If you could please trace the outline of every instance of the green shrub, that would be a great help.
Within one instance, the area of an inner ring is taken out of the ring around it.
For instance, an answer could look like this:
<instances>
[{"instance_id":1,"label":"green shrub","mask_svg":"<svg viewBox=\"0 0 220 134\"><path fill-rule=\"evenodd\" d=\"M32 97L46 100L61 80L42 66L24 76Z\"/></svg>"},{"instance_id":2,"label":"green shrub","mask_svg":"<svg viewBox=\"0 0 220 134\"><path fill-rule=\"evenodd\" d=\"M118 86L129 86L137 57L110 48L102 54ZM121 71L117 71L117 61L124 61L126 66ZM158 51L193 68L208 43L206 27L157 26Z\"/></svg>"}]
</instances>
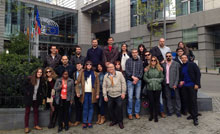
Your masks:
<instances>
[{"instance_id":1,"label":"green shrub","mask_svg":"<svg viewBox=\"0 0 220 134\"><path fill-rule=\"evenodd\" d=\"M12 96L14 95L18 96L22 95L22 91L21 91L23 87L24 79L26 76L31 75L34 70L42 66L42 62L40 60L33 57L30 59L32 59L30 63L28 61L28 56L23 55L11 54L0 54L0 95L4 94L4 95L8 96Z\"/></svg>"}]
</instances>

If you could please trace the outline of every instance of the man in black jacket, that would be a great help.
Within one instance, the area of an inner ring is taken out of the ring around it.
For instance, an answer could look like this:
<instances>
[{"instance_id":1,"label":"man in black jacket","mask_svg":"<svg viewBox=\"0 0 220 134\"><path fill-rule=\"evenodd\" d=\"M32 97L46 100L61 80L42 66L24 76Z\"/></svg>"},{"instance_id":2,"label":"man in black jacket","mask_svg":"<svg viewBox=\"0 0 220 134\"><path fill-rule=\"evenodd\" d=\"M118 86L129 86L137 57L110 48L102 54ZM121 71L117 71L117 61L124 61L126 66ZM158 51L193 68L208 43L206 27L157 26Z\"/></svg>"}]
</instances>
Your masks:
<instances>
[{"instance_id":1,"label":"man in black jacket","mask_svg":"<svg viewBox=\"0 0 220 134\"><path fill-rule=\"evenodd\" d=\"M88 48L87 55L85 61L85 62L88 61L92 61L94 70L96 70L98 64L102 64L103 56L103 52L102 47L101 49L98 45L98 41L97 39L93 39L92 42L92 46L89 50Z\"/></svg>"},{"instance_id":2,"label":"man in black jacket","mask_svg":"<svg viewBox=\"0 0 220 134\"><path fill-rule=\"evenodd\" d=\"M160 38L159 43L159 45L152 48L150 51L152 55L152 56L156 56L160 62L161 64L165 62L166 57L166 53L169 52L171 52L171 49L165 45L165 39L164 38Z\"/></svg>"},{"instance_id":3,"label":"man in black jacket","mask_svg":"<svg viewBox=\"0 0 220 134\"><path fill-rule=\"evenodd\" d=\"M181 58L182 62L183 62L181 75L181 79L180 86L183 86L183 90L187 91L186 92L186 94L184 96L184 100L188 100L188 109L194 124L196 127L199 123L198 122L198 117L197 119L198 114L197 99L197 92L200 87L201 89L200 78L201 80L201 75L199 67L194 63L192 62L188 62L188 58L187 55L182 55ZM189 117L186 119L190 119Z\"/></svg>"},{"instance_id":4,"label":"man in black jacket","mask_svg":"<svg viewBox=\"0 0 220 134\"><path fill-rule=\"evenodd\" d=\"M85 57L81 55L81 51L82 51L80 46L76 46L75 51L75 55L73 56L71 56L70 63L75 67L76 67L76 63L80 63L84 65L85 59Z\"/></svg>"},{"instance_id":5,"label":"man in black jacket","mask_svg":"<svg viewBox=\"0 0 220 134\"><path fill-rule=\"evenodd\" d=\"M52 54L47 55L44 61L44 68L48 67L52 67L54 69L60 65L61 63L61 54L60 56L57 52L57 49L55 45L52 45L50 49L51 53Z\"/></svg>"},{"instance_id":6,"label":"man in black jacket","mask_svg":"<svg viewBox=\"0 0 220 134\"><path fill-rule=\"evenodd\" d=\"M73 79L73 74L76 70L76 69L73 65L69 64L69 61L67 56L62 56L61 63L62 61L62 65L60 65L55 69L56 73L60 79L61 76L62 78L62 73L64 70L68 70L68 74L71 79Z\"/></svg>"}]
</instances>

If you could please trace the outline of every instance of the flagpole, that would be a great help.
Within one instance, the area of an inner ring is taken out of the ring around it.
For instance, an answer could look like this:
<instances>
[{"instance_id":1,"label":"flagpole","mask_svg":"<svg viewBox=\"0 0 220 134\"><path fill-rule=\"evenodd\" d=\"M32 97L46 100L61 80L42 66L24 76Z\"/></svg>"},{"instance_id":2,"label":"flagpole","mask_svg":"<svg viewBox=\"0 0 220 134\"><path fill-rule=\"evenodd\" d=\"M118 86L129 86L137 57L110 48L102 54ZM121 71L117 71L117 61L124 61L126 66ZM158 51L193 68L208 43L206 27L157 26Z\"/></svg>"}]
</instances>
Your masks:
<instances>
[{"instance_id":1,"label":"flagpole","mask_svg":"<svg viewBox=\"0 0 220 134\"><path fill-rule=\"evenodd\" d=\"M36 58L40 57L39 56L39 33L37 33L36 40L36 50L35 48L36 54Z\"/></svg>"},{"instance_id":2,"label":"flagpole","mask_svg":"<svg viewBox=\"0 0 220 134\"><path fill-rule=\"evenodd\" d=\"M29 7L29 14L28 12L29 18L29 50L28 61L30 64L31 56L31 31L30 33L31 27L31 21L32 11L32 7Z\"/></svg>"}]
</instances>

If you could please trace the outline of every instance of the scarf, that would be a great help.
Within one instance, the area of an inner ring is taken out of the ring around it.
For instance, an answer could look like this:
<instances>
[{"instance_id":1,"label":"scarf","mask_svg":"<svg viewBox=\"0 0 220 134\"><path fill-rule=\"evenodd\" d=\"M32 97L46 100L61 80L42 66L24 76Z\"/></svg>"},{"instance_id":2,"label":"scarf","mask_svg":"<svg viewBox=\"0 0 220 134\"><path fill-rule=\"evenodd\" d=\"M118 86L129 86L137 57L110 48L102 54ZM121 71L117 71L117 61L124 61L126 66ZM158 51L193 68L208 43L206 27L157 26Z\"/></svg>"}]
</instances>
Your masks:
<instances>
[{"instance_id":1,"label":"scarf","mask_svg":"<svg viewBox=\"0 0 220 134\"><path fill-rule=\"evenodd\" d=\"M92 84L92 88L94 88L95 80L95 76L94 71L89 70L91 71L89 71L85 70L84 72L85 82L90 76L91 74Z\"/></svg>"}]
</instances>

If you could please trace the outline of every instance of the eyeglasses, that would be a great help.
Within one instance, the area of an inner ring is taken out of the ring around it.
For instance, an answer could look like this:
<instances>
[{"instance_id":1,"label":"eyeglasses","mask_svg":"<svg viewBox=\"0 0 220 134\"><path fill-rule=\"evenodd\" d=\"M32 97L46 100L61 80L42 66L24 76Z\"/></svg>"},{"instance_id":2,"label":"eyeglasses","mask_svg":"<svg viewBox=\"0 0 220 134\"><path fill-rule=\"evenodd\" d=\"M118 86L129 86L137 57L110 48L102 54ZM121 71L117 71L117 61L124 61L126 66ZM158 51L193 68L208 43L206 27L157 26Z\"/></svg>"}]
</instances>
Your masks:
<instances>
[{"instance_id":1,"label":"eyeglasses","mask_svg":"<svg viewBox=\"0 0 220 134\"><path fill-rule=\"evenodd\" d=\"M156 62L156 60L151 60L151 62Z\"/></svg>"},{"instance_id":2,"label":"eyeglasses","mask_svg":"<svg viewBox=\"0 0 220 134\"><path fill-rule=\"evenodd\" d=\"M51 73L51 71L46 71L46 73Z\"/></svg>"},{"instance_id":3,"label":"eyeglasses","mask_svg":"<svg viewBox=\"0 0 220 134\"><path fill-rule=\"evenodd\" d=\"M150 54L146 54L145 56L150 56Z\"/></svg>"}]
</instances>

